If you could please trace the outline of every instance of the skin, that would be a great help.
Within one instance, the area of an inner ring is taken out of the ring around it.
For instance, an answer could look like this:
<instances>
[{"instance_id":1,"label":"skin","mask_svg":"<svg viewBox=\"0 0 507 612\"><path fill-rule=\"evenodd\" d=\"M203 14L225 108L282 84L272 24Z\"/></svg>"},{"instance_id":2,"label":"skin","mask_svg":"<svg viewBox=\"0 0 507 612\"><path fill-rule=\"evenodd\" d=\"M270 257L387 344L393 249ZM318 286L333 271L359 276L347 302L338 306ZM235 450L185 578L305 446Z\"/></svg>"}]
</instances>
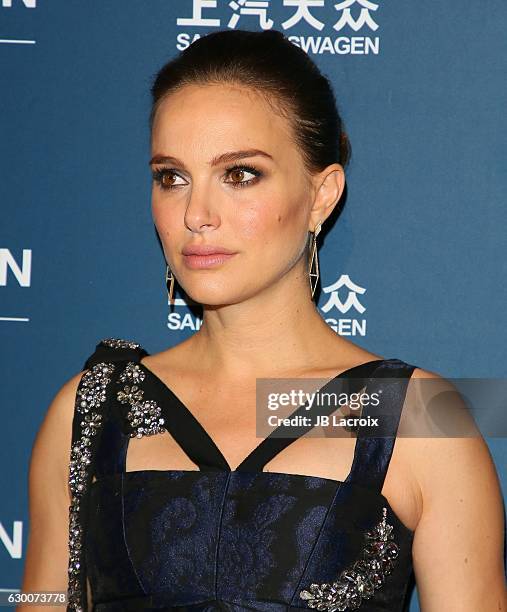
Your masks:
<instances>
[{"instance_id":1,"label":"skin","mask_svg":"<svg viewBox=\"0 0 507 612\"><path fill-rule=\"evenodd\" d=\"M304 249L307 235L319 221L324 224L343 192L345 177L343 167L334 163L317 173L308 173L288 122L256 92L236 85L187 86L166 98L158 109L152 131L151 158L172 157L171 162L153 162L152 170L166 168L165 185L178 184L173 190L163 190L158 182L153 182L152 213L168 264L187 295L203 305L203 324L197 333L170 349L144 358L142 362L172 389L210 434L233 470L260 441L255 436L255 380L261 377L333 377L337 373L380 356L360 348L334 332L321 317L311 297ZM487 446L480 436L473 438L397 438L382 492L399 518L414 532L413 559L422 612L489 612L507 609L502 554L504 525L499 481ZM68 462L73 409L81 371L62 386L49 408L35 440L30 467L30 533L22 591L66 590L68 554ZM267 464L264 470L344 479L351 468L355 439L305 435L294 442ZM154 469L197 469L168 434L131 439L127 456L127 470ZM181 250L188 244L222 245L237 252L233 258L214 268L193 271L185 263ZM209 164L222 153L259 149L271 156L252 155L245 159ZM259 180L240 188L232 184L253 178L249 171L226 171L232 163L253 165L263 173ZM412 379L442 378L436 373L416 368Z\"/></svg>"}]
</instances>

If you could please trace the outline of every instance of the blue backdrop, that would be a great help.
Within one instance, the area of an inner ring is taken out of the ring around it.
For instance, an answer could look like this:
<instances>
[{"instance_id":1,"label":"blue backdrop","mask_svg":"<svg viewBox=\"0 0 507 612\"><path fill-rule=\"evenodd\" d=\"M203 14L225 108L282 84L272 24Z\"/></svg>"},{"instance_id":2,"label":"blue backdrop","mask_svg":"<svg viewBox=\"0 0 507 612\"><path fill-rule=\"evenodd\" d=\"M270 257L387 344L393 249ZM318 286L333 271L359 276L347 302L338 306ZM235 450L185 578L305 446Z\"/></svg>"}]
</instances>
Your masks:
<instances>
[{"instance_id":1,"label":"blue backdrop","mask_svg":"<svg viewBox=\"0 0 507 612\"><path fill-rule=\"evenodd\" d=\"M0 301L2 442L0 446L0 589L20 588L28 531L27 469L33 438L57 389L79 370L101 337L133 338L154 354L195 332L200 322L181 301L170 319L164 280L165 266L151 219L148 122L150 81L159 67L197 37L218 29L280 29L305 49L332 80L353 148L346 207L320 249L321 289L319 303L322 315L336 331L375 353L408 361L448 377L505 377L507 332L504 315L507 298L506 120L507 6L504 0L421 2L414 0L281 1L163 0L103 0L97 3L74 0L0 0L1 134ZM507 482L505 438L487 438L504 490ZM415 590L410 611L419 610Z\"/></svg>"}]
</instances>

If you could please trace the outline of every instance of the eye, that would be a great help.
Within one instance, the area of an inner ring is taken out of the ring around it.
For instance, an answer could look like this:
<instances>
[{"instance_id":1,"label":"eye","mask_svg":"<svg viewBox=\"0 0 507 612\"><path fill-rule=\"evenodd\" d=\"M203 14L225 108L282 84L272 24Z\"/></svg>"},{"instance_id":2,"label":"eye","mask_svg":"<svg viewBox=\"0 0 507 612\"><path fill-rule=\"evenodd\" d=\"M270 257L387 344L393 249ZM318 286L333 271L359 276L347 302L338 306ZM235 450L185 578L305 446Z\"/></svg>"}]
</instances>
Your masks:
<instances>
[{"instance_id":1,"label":"eye","mask_svg":"<svg viewBox=\"0 0 507 612\"><path fill-rule=\"evenodd\" d=\"M262 174L259 170L252 166L248 165L237 165L226 168L226 176L232 178L232 180L223 181L230 184L235 188L247 186L256 182ZM159 168L152 170L152 175L154 182L158 184L162 190L169 190L188 184L173 168ZM249 174L252 175L252 179L244 176ZM184 182L175 182L179 178Z\"/></svg>"},{"instance_id":2,"label":"eye","mask_svg":"<svg viewBox=\"0 0 507 612\"><path fill-rule=\"evenodd\" d=\"M233 181L226 181L224 182L229 183L234 187L244 187L253 183L257 182L262 174L259 170L252 166L246 165L235 165L227 168L227 176L232 177ZM254 177L245 180L245 174L250 174Z\"/></svg>"},{"instance_id":3,"label":"eye","mask_svg":"<svg viewBox=\"0 0 507 612\"><path fill-rule=\"evenodd\" d=\"M186 184L186 182L178 183L174 182L176 178L182 178L173 169L167 168L160 168L152 170L152 176L154 181L164 190L169 190Z\"/></svg>"}]
</instances>

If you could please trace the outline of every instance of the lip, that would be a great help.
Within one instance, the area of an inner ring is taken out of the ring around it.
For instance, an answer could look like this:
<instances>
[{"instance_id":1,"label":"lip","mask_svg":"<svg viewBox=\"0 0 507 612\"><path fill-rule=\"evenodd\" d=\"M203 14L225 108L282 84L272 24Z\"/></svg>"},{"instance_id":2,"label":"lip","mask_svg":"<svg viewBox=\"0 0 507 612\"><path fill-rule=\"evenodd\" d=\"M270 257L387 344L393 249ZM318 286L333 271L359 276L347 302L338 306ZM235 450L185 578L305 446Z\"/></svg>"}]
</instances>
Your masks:
<instances>
[{"instance_id":1,"label":"lip","mask_svg":"<svg viewBox=\"0 0 507 612\"><path fill-rule=\"evenodd\" d=\"M234 256L237 253L219 253L215 252L215 253L200 255L191 254L182 256L186 266L192 269L203 269L218 266Z\"/></svg>"},{"instance_id":2,"label":"lip","mask_svg":"<svg viewBox=\"0 0 507 612\"><path fill-rule=\"evenodd\" d=\"M209 255L224 254L231 255L235 252L222 246L212 245L202 245L189 245L185 246L182 250L182 255L200 255L198 256Z\"/></svg>"},{"instance_id":3,"label":"lip","mask_svg":"<svg viewBox=\"0 0 507 612\"><path fill-rule=\"evenodd\" d=\"M203 269L218 266L234 256L237 253L227 248L218 245L202 244L187 244L182 250L183 260L187 267L194 269Z\"/></svg>"}]
</instances>

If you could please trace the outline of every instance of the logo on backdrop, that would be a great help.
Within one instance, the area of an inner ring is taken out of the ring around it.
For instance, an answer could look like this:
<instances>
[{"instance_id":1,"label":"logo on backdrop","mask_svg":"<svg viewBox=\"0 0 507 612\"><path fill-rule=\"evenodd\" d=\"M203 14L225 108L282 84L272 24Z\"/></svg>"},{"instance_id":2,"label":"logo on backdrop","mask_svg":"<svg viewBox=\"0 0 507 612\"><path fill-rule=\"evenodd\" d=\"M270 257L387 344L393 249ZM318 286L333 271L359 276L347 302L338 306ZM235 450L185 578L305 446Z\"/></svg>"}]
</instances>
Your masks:
<instances>
[{"instance_id":1,"label":"logo on backdrop","mask_svg":"<svg viewBox=\"0 0 507 612\"><path fill-rule=\"evenodd\" d=\"M3 8L11 8L13 4L13 1L15 5L21 6L27 8L36 8L37 4L37 0L4 0L0 0L0 6Z\"/></svg>"},{"instance_id":2,"label":"logo on backdrop","mask_svg":"<svg viewBox=\"0 0 507 612\"><path fill-rule=\"evenodd\" d=\"M0 287L16 286L23 287L31 287L32 261L32 249L23 249L21 258L17 260L9 249L5 248L0 248ZM13 316L8 316L8 313L0 311L0 322L5 321L11 322L28 321L29 319L25 317Z\"/></svg>"},{"instance_id":3,"label":"logo on backdrop","mask_svg":"<svg viewBox=\"0 0 507 612\"><path fill-rule=\"evenodd\" d=\"M23 524L23 521L15 520L12 525L12 536L8 534L2 523L0 521L0 541L3 546L12 559L21 559L22 555Z\"/></svg>"},{"instance_id":4,"label":"logo on backdrop","mask_svg":"<svg viewBox=\"0 0 507 612\"><path fill-rule=\"evenodd\" d=\"M29 287L31 283L31 273L32 251L31 249L23 249L21 262L16 261L14 256L8 248L0 248L0 287L5 287L8 283L12 283L16 282L19 286L25 287ZM7 274L9 269L12 274Z\"/></svg>"},{"instance_id":5,"label":"logo on backdrop","mask_svg":"<svg viewBox=\"0 0 507 612\"><path fill-rule=\"evenodd\" d=\"M17 9L18 7L21 8L33 9L37 8L37 0L0 0L0 8L10 9L11 8ZM36 41L32 39L25 39L14 37L9 38L0 38L0 44L35 44ZM2 31L2 35L4 34Z\"/></svg>"},{"instance_id":6,"label":"logo on backdrop","mask_svg":"<svg viewBox=\"0 0 507 612\"><path fill-rule=\"evenodd\" d=\"M188 310L188 306L194 304L187 295L186 299L178 298L174 298L174 311L169 310L167 317L167 327L172 331L188 330L193 331L199 330L202 324L202 318L198 316L194 316L191 311ZM185 307L182 312L181 307ZM167 301L169 308L169 300Z\"/></svg>"},{"instance_id":7,"label":"logo on backdrop","mask_svg":"<svg viewBox=\"0 0 507 612\"><path fill-rule=\"evenodd\" d=\"M364 294L366 289L353 282L348 274L342 274L336 282L323 288L323 293L328 296L324 304L320 309L324 315L325 322L337 333L344 336L366 336L366 319L362 316L366 309L361 302L358 296ZM193 315L188 309L189 304L193 304L188 297L184 298L176 298L174 302L174 312L168 312L167 327L173 331L185 330L196 331L202 326L202 318ZM340 298L339 291L346 295L344 302ZM339 314L334 314L336 309Z\"/></svg>"},{"instance_id":8,"label":"logo on backdrop","mask_svg":"<svg viewBox=\"0 0 507 612\"><path fill-rule=\"evenodd\" d=\"M378 55L380 51L380 37L371 35L378 31L377 14L378 4L369 0L344 0L336 2L325 0L282 0L282 7L277 6L276 15L271 4L272 0L231 0L218 7L218 0L188 0L185 4L188 8L184 15L177 16L176 25L185 29L178 32L176 46L178 50L184 50L195 40L201 37L200 28L232 29L237 28L249 29L255 27L265 30L274 28L283 31L292 42L307 52L318 55L327 54L345 55L350 54L367 55L371 54ZM306 35L301 32L302 28L313 30L315 34Z\"/></svg>"},{"instance_id":9,"label":"logo on backdrop","mask_svg":"<svg viewBox=\"0 0 507 612\"><path fill-rule=\"evenodd\" d=\"M340 335L347 336L366 336L366 318L359 316L364 313L366 309L361 302L358 296L364 294L366 289L354 283L347 274L342 274L336 282L323 288L323 293L328 295L327 300L320 309L324 314L326 323ZM346 296L344 301L341 300L339 294L340 288ZM338 314L334 315L334 309L338 310ZM347 315L343 317L340 315Z\"/></svg>"}]
</instances>

